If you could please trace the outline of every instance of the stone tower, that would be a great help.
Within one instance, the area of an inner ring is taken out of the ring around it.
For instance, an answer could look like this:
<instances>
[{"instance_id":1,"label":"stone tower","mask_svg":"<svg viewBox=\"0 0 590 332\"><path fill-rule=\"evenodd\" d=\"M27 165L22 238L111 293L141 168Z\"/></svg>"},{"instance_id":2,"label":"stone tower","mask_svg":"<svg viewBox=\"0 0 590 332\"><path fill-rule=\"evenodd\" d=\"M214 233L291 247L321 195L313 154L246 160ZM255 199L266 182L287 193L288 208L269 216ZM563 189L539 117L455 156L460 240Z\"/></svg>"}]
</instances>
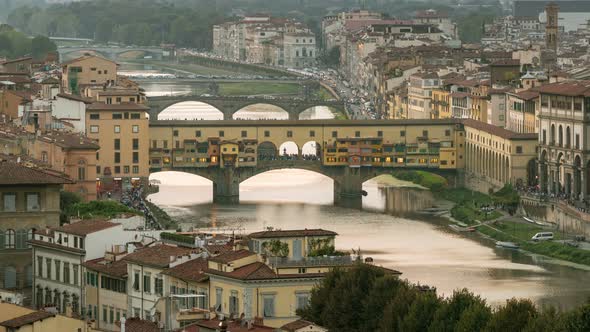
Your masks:
<instances>
[{"instance_id":1,"label":"stone tower","mask_svg":"<svg viewBox=\"0 0 590 332\"><path fill-rule=\"evenodd\" d=\"M558 42L558 19L559 7L556 3L552 2L547 5L545 9L546 15L546 34L545 38L546 42L546 48L557 52Z\"/></svg>"}]
</instances>

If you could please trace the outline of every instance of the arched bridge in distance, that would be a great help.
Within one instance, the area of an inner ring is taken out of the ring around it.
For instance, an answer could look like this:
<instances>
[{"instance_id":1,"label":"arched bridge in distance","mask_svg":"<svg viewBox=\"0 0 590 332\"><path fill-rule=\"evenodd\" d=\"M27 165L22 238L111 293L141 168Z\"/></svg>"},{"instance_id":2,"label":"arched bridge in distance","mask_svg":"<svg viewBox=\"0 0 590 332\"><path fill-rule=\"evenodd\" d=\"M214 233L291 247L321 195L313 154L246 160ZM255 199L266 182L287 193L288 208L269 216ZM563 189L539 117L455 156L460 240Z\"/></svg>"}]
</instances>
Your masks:
<instances>
[{"instance_id":1,"label":"arched bridge in distance","mask_svg":"<svg viewBox=\"0 0 590 332\"><path fill-rule=\"evenodd\" d=\"M152 121L157 120L159 114L167 108L175 104L182 102L201 102L209 105L220 111L223 115L223 120L233 120L233 114L248 106L256 104L265 104L275 106L285 111L289 114L289 120L298 120L301 113L312 107L319 106L325 106L336 109L344 113L346 108L342 101L310 100L311 99L278 97L274 98L254 97L246 97L214 96L208 97L196 95L182 95L180 96L168 96L150 97L147 102L147 105L150 109L149 114Z\"/></svg>"},{"instance_id":2,"label":"arched bridge in distance","mask_svg":"<svg viewBox=\"0 0 590 332\"><path fill-rule=\"evenodd\" d=\"M418 120L271 120L258 121L250 120L187 121L173 120L150 120L150 172L169 171L179 171L195 174L213 181L213 201L221 203L239 203L239 184L258 174L271 170L292 168L313 171L329 177L334 181L334 203L341 206L356 208L362 207L362 183L382 174L392 174L395 170L404 169L426 170L446 177L450 183L459 183L459 174L464 168L464 152L465 130L460 120L453 119L435 120ZM295 153L285 156L280 148L283 143L293 144L298 147ZM302 147L312 141L316 151L314 158L303 154Z\"/></svg>"},{"instance_id":3,"label":"arched bridge in distance","mask_svg":"<svg viewBox=\"0 0 590 332\"><path fill-rule=\"evenodd\" d=\"M154 59L162 59L165 50L159 47L121 47L115 46L109 47L105 47L86 45L81 46L61 47L57 50L60 56L60 59L71 57L72 54L80 55L84 53L95 53L103 57L115 60L125 53L134 52L141 52L148 56L150 56Z\"/></svg>"}]
</instances>

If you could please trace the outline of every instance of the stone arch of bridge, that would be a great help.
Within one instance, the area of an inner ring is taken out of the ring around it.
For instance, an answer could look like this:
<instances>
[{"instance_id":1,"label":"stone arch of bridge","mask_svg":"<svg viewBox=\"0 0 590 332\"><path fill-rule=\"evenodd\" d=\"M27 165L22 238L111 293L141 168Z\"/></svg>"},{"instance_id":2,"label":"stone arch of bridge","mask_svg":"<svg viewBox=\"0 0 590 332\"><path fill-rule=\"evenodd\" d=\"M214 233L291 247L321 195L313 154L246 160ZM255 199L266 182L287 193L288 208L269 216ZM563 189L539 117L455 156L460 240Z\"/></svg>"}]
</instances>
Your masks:
<instances>
[{"instance_id":1,"label":"stone arch of bridge","mask_svg":"<svg viewBox=\"0 0 590 332\"><path fill-rule=\"evenodd\" d=\"M259 105L262 107L267 106L271 106L275 108L275 110L269 111L275 113L280 114L290 120L291 116L289 110L285 109L284 105L280 105L276 103L266 102L255 102L248 104L243 104L239 106L240 108L231 112L231 119L236 120L241 120L240 112L242 116L247 116L249 111L245 109L248 107ZM277 118L270 117L269 120L274 120ZM247 118L242 120L248 120Z\"/></svg>"},{"instance_id":2,"label":"stone arch of bridge","mask_svg":"<svg viewBox=\"0 0 590 332\"><path fill-rule=\"evenodd\" d=\"M78 56L83 56L85 53L96 54L104 58L109 59L110 57L108 53L99 50L93 49L71 49L73 50L68 50L63 52L60 57L65 57L69 58L73 56L73 58L80 57Z\"/></svg>"},{"instance_id":3,"label":"stone arch of bridge","mask_svg":"<svg viewBox=\"0 0 590 332\"><path fill-rule=\"evenodd\" d=\"M163 104L157 110L153 110L155 111L150 110L150 119L155 116L154 120L158 120L158 118L162 113L166 111L171 107L182 103L191 102L197 102L202 103L213 108L217 111L222 115L224 120L226 116L224 113L223 107L214 103L208 101L204 101L196 99L190 99L184 100L179 100Z\"/></svg>"}]
</instances>

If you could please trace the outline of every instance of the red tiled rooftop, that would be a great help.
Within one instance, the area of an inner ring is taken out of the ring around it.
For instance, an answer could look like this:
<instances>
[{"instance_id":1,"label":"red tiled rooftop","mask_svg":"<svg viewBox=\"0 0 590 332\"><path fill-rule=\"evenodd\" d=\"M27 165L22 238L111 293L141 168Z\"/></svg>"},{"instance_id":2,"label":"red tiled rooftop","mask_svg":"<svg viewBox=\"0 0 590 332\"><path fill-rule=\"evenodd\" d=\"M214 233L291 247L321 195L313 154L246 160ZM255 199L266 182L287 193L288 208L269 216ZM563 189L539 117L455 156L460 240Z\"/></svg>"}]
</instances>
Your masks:
<instances>
[{"instance_id":1,"label":"red tiled rooftop","mask_svg":"<svg viewBox=\"0 0 590 332\"><path fill-rule=\"evenodd\" d=\"M105 110L120 110L122 111L127 110L134 111L132 110L141 111L149 110L149 108L143 105L132 103L110 104L96 102L91 104L86 107L88 111L98 110L96 111Z\"/></svg>"},{"instance_id":2,"label":"red tiled rooftop","mask_svg":"<svg viewBox=\"0 0 590 332\"><path fill-rule=\"evenodd\" d=\"M120 278L124 278L127 274L127 263L121 260L113 262L111 261L107 261L102 257L96 259L90 260L83 263L83 264L87 269L95 271L112 276Z\"/></svg>"},{"instance_id":3,"label":"red tiled rooftop","mask_svg":"<svg viewBox=\"0 0 590 332\"><path fill-rule=\"evenodd\" d=\"M202 258L197 258L165 270L161 273L186 281L199 282L206 280L208 277L205 273L205 271L208 267L208 263L206 259Z\"/></svg>"},{"instance_id":4,"label":"red tiled rooftop","mask_svg":"<svg viewBox=\"0 0 590 332\"><path fill-rule=\"evenodd\" d=\"M240 322L234 321L227 322L228 326L228 331L235 332L273 332L276 330L274 328L266 326L254 324L249 328L246 326L241 326ZM207 328L205 329L210 330L217 330L219 326L220 322L218 319L212 319L208 320L201 320L189 325L184 327L182 331L189 332L198 332L203 331L199 327Z\"/></svg>"},{"instance_id":5,"label":"red tiled rooftop","mask_svg":"<svg viewBox=\"0 0 590 332\"><path fill-rule=\"evenodd\" d=\"M150 321L134 317L126 318L125 325L125 332L160 332L163 331L159 328L157 323ZM120 321L115 324L120 327Z\"/></svg>"},{"instance_id":6,"label":"red tiled rooftop","mask_svg":"<svg viewBox=\"0 0 590 332\"><path fill-rule=\"evenodd\" d=\"M11 329L17 329L25 325L31 324L35 322L55 316L54 314L44 311L36 311L2 322L0 322L0 326L2 326Z\"/></svg>"},{"instance_id":7,"label":"red tiled rooftop","mask_svg":"<svg viewBox=\"0 0 590 332\"><path fill-rule=\"evenodd\" d=\"M221 263L228 263L233 261L251 256L256 255L256 253L250 251L245 249L240 249L242 250L234 251L230 251L226 252L214 257L210 258L210 261Z\"/></svg>"},{"instance_id":8,"label":"red tiled rooftop","mask_svg":"<svg viewBox=\"0 0 590 332\"><path fill-rule=\"evenodd\" d=\"M540 87L536 90L543 94L565 95L568 96L583 96L587 97L590 96L590 81L571 81L567 82L563 82L547 84Z\"/></svg>"},{"instance_id":9,"label":"red tiled rooftop","mask_svg":"<svg viewBox=\"0 0 590 332\"><path fill-rule=\"evenodd\" d=\"M496 126L490 124L475 120L471 119L464 119L463 122L464 126L484 131L493 135L507 139L514 140L534 140L538 139L538 133L518 133Z\"/></svg>"},{"instance_id":10,"label":"red tiled rooftop","mask_svg":"<svg viewBox=\"0 0 590 332\"><path fill-rule=\"evenodd\" d=\"M189 254L195 249L179 247L163 244L158 244L156 245L139 249L132 253L127 255L123 260L134 263L160 267L169 267L171 256L180 256Z\"/></svg>"},{"instance_id":11,"label":"red tiled rooftop","mask_svg":"<svg viewBox=\"0 0 590 332\"><path fill-rule=\"evenodd\" d=\"M300 320L297 320L281 326L281 330L291 332L295 332L299 330L308 326L313 325L313 323L302 319L298 319Z\"/></svg>"},{"instance_id":12,"label":"red tiled rooftop","mask_svg":"<svg viewBox=\"0 0 590 332\"><path fill-rule=\"evenodd\" d=\"M75 183L71 179L53 174L42 169L27 167L21 164L3 160L0 163L0 185L32 185L39 184L37 185L48 184L71 184Z\"/></svg>"},{"instance_id":13,"label":"red tiled rooftop","mask_svg":"<svg viewBox=\"0 0 590 332\"><path fill-rule=\"evenodd\" d=\"M121 225L104 220L85 220L77 222L73 223L64 225L55 229L56 231L82 236L86 235L103 230Z\"/></svg>"}]
</instances>

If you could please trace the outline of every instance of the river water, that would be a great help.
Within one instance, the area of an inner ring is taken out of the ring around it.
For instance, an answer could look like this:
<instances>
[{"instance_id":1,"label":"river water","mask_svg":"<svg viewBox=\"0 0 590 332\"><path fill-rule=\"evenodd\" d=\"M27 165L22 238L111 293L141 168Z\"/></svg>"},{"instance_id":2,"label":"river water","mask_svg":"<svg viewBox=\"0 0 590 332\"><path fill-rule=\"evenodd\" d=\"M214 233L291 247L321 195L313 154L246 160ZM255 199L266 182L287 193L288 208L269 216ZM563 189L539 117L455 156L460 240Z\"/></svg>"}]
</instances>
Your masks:
<instances>
[{"instance_id":1,"label":"river water","mask_svg":"<svg viewBox=\"0 0 590 332\"><path fill-rule=\"evenodd\" d=\"M496 248L491 241L472 235L459 234L450 230L445 221L432 218L417 220L393 216L382 212L386 199L379 183L372 181L363 184L368 194L363 200L364 211L333 207L333 184L331 179L319 174L302 170L277 170L264 173L249 179L240 185L241 205L227 206L212 204L212 185L209 181L190 174L174 172L153 173L151 178L161 181L159 193L151 195L149 199L166 210L171 215L179 220L183 229L196 228L242 233L258 231L270 226L281 229L312 228L330 229L338 233L337 248L342 250L361 249L363 255L373 257L377 264L403 272L403 277L413 282L435 286L441 295L450 295L456 289L465 287L487 299L489 303L497 305L512 297L529 298L539 305L552 305L562 308L569 308L583 303L590 295L590 270L542 257L509 250ZM214 110L185 105L174 118L184 118L190 114L197 119ZM251 111L272 112L255 108ZM150 89L158 90L157 85L152 84Z\"/></svg>"}]
</instances>

